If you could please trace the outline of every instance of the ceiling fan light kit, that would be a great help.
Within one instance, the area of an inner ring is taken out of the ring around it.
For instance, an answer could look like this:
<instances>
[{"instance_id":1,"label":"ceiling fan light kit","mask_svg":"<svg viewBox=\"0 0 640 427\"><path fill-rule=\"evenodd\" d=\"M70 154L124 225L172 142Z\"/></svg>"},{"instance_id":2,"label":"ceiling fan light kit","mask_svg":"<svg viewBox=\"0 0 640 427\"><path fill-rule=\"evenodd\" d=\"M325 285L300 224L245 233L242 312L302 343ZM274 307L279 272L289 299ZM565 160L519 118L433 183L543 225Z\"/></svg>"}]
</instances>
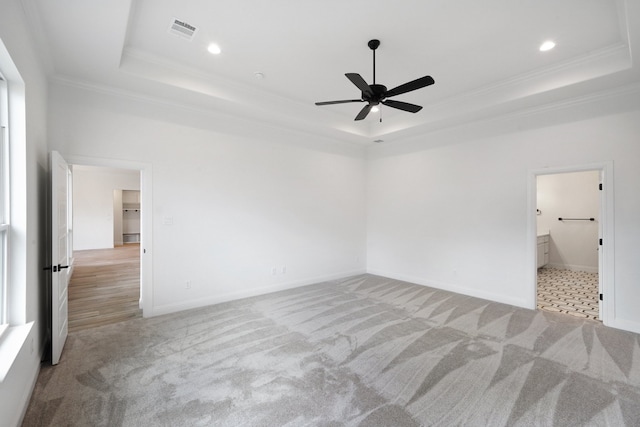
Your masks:
<instances>
[{"instance_id":1,"label":"ceiling fan light kit","mask_svg":"<svg viewBox=\"0 0 640 427\"><path fill-rule=\"evenodd\" d=\"M383 84L376 84L376 70L375 53L380 44L380 40L374 39L368 42L368 46L373 52L373 82L370 86L358 73L345 73L346 77L361 91L361 98L357 99L317 102L314 104L319 106L345 103L362 102L367 103L358 114L355 118L356 121L363 120L369 113L374 106L381 104L404 111L415 113L421 110L421 106L400 101L390 100L387 98L399 95L431 85L435 83L434 79L430 76L425 76L401 85L389 90Z\"/></svg>"}]
</instances>

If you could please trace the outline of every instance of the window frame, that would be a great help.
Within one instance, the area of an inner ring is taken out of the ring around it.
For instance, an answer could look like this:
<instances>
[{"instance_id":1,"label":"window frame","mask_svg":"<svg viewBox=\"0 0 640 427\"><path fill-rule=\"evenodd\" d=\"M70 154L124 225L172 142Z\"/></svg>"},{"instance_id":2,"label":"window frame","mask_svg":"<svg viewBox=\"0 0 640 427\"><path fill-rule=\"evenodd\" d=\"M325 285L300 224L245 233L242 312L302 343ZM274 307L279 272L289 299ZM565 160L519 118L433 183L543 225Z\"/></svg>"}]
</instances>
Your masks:
<instances>
[{"instance_id":1,"label":"window frame","mask_svg":"<svg viewBox=\"0 0 640 427\"><path fill-rule=\"evenodd\" d=\"M10 196L9 151L9 119L8 84L0 69L0 336L5 332L9 324L8 304L9 294L9 280L10 274L9 270L10 248Z\"/></svg>"}]
</instances>

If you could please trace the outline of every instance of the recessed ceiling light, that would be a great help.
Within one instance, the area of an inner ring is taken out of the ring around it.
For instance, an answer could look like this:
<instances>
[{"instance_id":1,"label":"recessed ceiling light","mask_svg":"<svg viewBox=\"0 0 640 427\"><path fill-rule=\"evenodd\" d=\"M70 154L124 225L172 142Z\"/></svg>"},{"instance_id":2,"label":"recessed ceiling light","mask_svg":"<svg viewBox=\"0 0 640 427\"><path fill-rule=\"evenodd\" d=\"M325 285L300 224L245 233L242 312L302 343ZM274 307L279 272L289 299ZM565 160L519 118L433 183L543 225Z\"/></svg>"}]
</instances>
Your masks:
<instances>
[{"instance_id":1,"label":"recessed ceiling light","mask_svg":"<svg viewBox=\"0 0 640 427\"><path fill-rule=\"evenodd\" d=\"M544 41L546 42L542 43L539 49L541 51L548 51L554 48L555 47L555 43L554 42L549 40L550 41Z\"/></svg>"},{"instance_id":2,"label":"recessed ceiling light","mask_svg":"<svg viewBox=\"0 0 640 427\"><path fill-rule=\"evenodd\" d=\"M259 80L264 79L264 73L260 72L255 72L254 74L255 78Z\"/></svg>"},{"instance_id":3,"label":"recessed ceiling light","mask_svg":"<svg viewBox=\"0 0 640 427\"><path fill-rule=\"evenodd\" d=\"M382 139L377 139L372 142L376 143L382 143L385 141Z\"/></svg>"},{"instance_id":4,"label":"recessed ceiling light","mask_svg":"<svg viewBox=\"0 0 640 427\"><path fill-rule=\"evenodd\" d=\"M208 46L207 50L212 54L216 55L221 53L221 49L217 44L213 43L212 43Z\"/></svg>"}]
</instances>

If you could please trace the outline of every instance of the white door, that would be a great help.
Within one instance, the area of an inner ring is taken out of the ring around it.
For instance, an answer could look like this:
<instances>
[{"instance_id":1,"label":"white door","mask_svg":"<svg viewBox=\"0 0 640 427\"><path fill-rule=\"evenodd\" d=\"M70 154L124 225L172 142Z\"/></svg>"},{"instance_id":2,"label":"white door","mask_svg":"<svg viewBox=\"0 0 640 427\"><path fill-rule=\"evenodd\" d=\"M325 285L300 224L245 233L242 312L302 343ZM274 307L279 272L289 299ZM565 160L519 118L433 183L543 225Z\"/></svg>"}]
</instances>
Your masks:
<instances>
[{"instance_id":1,"label":"white door","mask_svg":"<svg viewBox=\"0 0 640 427\"><path fill-rule=\"evenodd\" d=\"M52 365L58 364L68 333L68 286L70 271L70 263L69 205L70 190L69 185L69 166L58 152L52 151L50 168L51 174L51 225L52 285L51 300L52 330L51 335Z\"/></svg>"}]
</instances>

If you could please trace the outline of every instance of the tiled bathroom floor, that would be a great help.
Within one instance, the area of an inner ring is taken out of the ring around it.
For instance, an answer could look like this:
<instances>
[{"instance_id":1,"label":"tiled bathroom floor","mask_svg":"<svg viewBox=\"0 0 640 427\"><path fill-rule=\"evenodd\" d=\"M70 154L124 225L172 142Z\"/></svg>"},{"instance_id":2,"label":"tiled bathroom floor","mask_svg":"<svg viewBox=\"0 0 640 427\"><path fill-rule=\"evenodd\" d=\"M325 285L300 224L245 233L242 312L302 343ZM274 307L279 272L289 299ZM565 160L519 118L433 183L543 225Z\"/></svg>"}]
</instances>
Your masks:
<instances>
[{"instance_id":1,"label":"tiled bathroom floor","mask_svg":"<svg viewBox=\"0 0 640 427\"><path fill-rule=\"evenodd\" d=\"M577 271L563 270L548 268L540 268L538 272L537 305L538 309L569 314L578 317L598 320L598 273L589 273Z\"/></svg>"}]
</instances>

